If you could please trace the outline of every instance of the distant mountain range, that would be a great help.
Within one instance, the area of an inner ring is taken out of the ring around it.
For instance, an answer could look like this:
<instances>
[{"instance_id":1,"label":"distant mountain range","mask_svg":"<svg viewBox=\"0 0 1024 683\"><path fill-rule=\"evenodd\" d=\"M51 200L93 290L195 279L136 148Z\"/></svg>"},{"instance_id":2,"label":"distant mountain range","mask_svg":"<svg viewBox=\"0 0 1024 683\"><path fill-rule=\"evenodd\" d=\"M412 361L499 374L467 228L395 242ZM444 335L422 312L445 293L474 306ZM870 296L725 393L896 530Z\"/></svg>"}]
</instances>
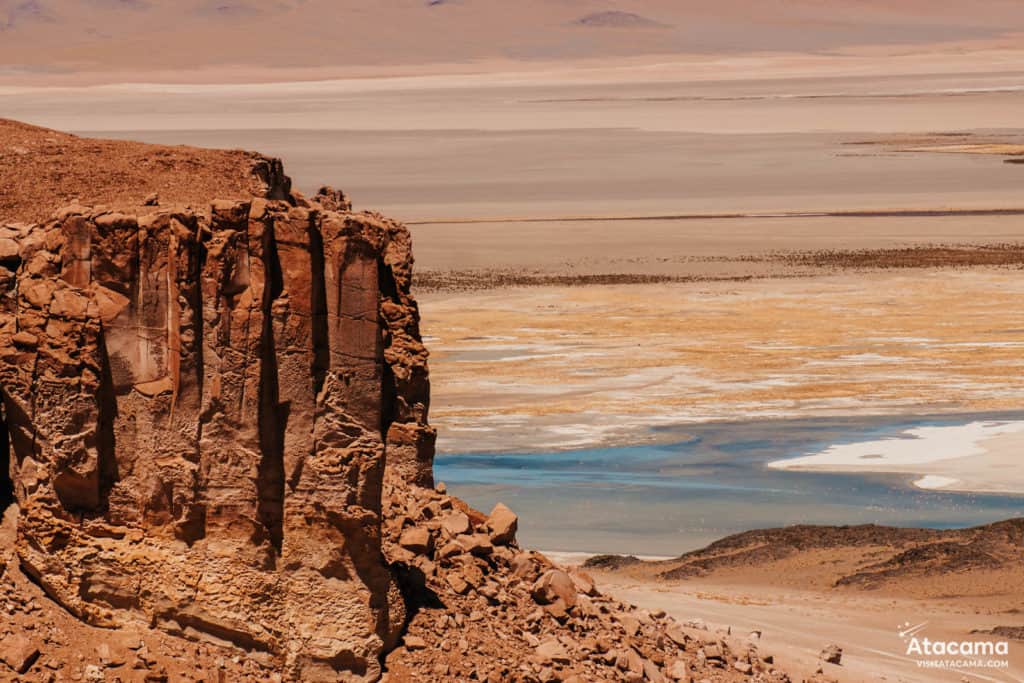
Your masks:
<instances>
[{"instance_id":1,"label":"distant mountain range","mask_svg":"<svg viewBox=\"0 0 1024 683\"><path fill-rule=\"evenodd\" d=\"M904 45L991 39L1024 31L1024 2L1012 0L762 0L370 0L0 0L0 77L88 72L98 73L239 68L331 68L459 63L483 60L539 61L682 53L819 52L864 45Z\"/></svg>"}]
</instances>

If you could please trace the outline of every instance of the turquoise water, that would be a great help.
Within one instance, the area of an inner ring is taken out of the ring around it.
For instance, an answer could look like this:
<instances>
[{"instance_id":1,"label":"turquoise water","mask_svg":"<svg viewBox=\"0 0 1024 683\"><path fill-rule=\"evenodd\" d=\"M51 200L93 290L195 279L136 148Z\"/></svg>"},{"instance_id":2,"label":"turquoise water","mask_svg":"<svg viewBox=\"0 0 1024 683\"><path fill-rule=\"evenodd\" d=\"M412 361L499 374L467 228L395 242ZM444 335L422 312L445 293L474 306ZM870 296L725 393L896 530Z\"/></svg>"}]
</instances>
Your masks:
<instances>
[{"instance_id":1,"label":"turquoise water","mask_svg":"<svg viewBox=\"0 0 1024 683\"><path fill-rule=\"evenodd\" d=\"M930 425L962 425L981 419L1024 420L1024 412L998 414L880 418L826 418L689 425L684 430L665 430L657 436L668 445L650 445L542 453L440 455L436 462L436 479L446 482L452 492L485 511L501 500L520 514L520 540L529 546L549 550L674 555L742 530L792 524L879 524L948 528L987 523L1024 514L1024 497L927 491L911 488L912 475L843 474L794 472L765 469L766 462L815 453L833 444L900 436L908 428Z\"/></svg>"}]
</instances>

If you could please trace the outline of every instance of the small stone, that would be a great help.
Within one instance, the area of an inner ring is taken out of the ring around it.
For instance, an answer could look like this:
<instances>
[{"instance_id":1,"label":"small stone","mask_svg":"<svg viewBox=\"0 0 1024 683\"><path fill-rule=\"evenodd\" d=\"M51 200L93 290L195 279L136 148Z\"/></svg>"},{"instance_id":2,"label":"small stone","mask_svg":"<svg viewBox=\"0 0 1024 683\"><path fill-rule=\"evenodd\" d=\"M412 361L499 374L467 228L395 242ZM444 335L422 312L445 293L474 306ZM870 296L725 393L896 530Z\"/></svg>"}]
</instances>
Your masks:
<instances>
[{"instance_id":1,"label":"small stone","mask_svg":"<svg viewBox=\"0 0 1024 683\"><path fill-rule=\"evenodd\" d=\"M445 559L457 556L463 554L465 551L462 545L455 541L450 541L441 547L437 552L434 559Z\"/></svg>"},{"instance_id":2,"label":"small stone","mask_svg":"<svg viewBox=\"0 0 1024 683\"><path fill-rule=\"evenodd\" d=\"M559 621L565 621L568 617L568 613L566 609L565 604L562 600L556 600L555 602L542 606L545 613Z\"/></svg>"},{"instance_id":3,"label":"small stone","mask_svg":"<svg viewBox=\"0 0 1024 683\"><path fill-rule=\"evenodd\" d=\"M577 604L575 607L575 613L583 617L597 617L600 615L600 611L590 598L585 595L577 595Z\"/></svg>"},{"instance_id":4,"label":"small stone","mask_svg":"<svg viewBox=\"0 0 1024 683\"><path fill-rule=\"evenodd\" d=\"M58 289L53 294L53 298L50 304L50 314L65 319L81 320L85 319L88 307L88 299L76 291L71 289Z\"/></svg>"},{"instance_id":5,"label":"small stone","mask_svg":"<svg viewBox=\"0 0 1024 683\"><path fill-rule=\"evenodd\" d=\"M40 653L38 649L29 639L22 635L17 634L4 637L0 643L0 660L4 661L10 668L20 674L27 672L39 657Z\"/></svg>"},{"instance_id":6,"label":"small stone","mask_svg":"<svg viewBox=\"0 0 1024 683\"><path fill-rule=\"evenodd\" d=\"M487 535L483 534L464 534L459 536L455 539L464 549L467 552L480 557L485 557L491 555L493 551L493 547Z\"/></svg>"},{"instance_id":7,"label":"small stone","mask_svg":"<svg viewBox=\"0 0 1024 683\"><path fill-rule=\"evenodd\" d=\"M578 593L585 595L592 596L596 595L596 585L592 577L588 574L580 570L573 570L570 575Z\"/></svg>"},{"instance_id":8,"label":"small stone","mask_svg":"<svg viewBox=\"0 0 1024 683\"><path fill-rule=\"evenodd\" d=\"M537 604L548 605L560 601L567 607L574 607L577 601L577 595L574 583L568 574L560 570L554 569L546 572L534 583L531 593Z\"/></svg>"},{"instance_id":9,"label":"small stone","mask_svg":"<svg viewBox=\"0 0 1024 683\"><path fill-rule=\"evenodd\" d=\"M460 594L465 594L469 587L468 583L458 572L451 572L446 576L446 581L454 592Z\"/></svg>"},{"instance_id":10,"label":"small stone","mask_svg":"<svg viewBox=\"0 0 1024 683\"><path fill-rule=\"evenodd\" d=\"M688 639L688 638L681 628L677 625L673 625L665 630L665 635L680 648L685 649Z\"/></svg>"},{"instance_id":11,"label":"small stone","mask_svg":"<svg viewBox=\"0 0 1024 683\"><path fill-rule=\"evenodd\" d=\"M427 645L426 641L418 636L410 635L405 637L404 644L407 649L412 651L417 650L426 649Z\"/></svg>"},{"instance_id":12,"label":"small stone","mask_svg":"<svg viewBox=\"0 0 1024 683\"><path fill-rule=\"evenodd\" d=\"M619 615L615 618L622 626L627 636L632 637L636 635L640 628L640 621L631 615Z\"/></svg>"},{"instance_id":13,"label":"small stone","mask_svg":"<svg viewBox=\"0 0 1024 683\"><path fill-rule=\"evenodd\" d=\"M173 393L175 387L173 379L167 375L158 379L148 382L133 385L133 389L147 398L152 398L162 394Z\"/></svg>"},{"instance_id":14,"label":"small stone","mask_svg":"<svg viewBox=\"0 0 1024 683\"><path fill-rule=\"evenodd\" d=\"M550 639L541 643L537 646L535 651L538 658L544 662L549 662L568 663L570 660L568 653L563 645L557 639Z\"/></svg>"},{"instance_id":15,"label":"small stone","mask_svg":"<svg viewBox=\"0 0 1024 683\"><path fill-rule=\"evenodd\" d=\"M449 536L454 537L470 532L470 521L467 515L462 512L456 511L445 516L442 520L441 524L442 528Z\"/></svg>"},{"instance_id":16,"label":"small stone","mask_svg":"<svg viewBox=\"0 0 1024 683\"><path fill-rule=\"evenodd\" d=\"M623 672L630 672L634 674L643 674L644 668L644 659L632 648L630 647L618 652L615 662L616 667Z\"/></svg>"},{"instance_id":17,"label":"small stone","mask_svg":"<svg viewBox=\"0 0 1024 683\"><path fill-rule=\"evenodd\" d=\"M677 660L668 668L668 676L673 680L677 682L686 682L690 681L690 677L688 668L685 662L681 660Z\"/></svg>"},{"instance_id":18,"label":"small stone","mask_svg":"<svg viewBox=\"0 0 1024 683\"><path fill-rule=\"evenodd\" d=\"M665 678L662 674L659 667L651 661L645 659L643 662L643 672L646 680L652 683L665 683Z\"/></svg>"},{"instance_id":19,"label":"small stone","mask_svg":"<svg viewBox=\"0 0 1024 683\"><path fill-rule=\"evenodd\" d=\"M705 644L703 649L705 657L709 660L723 660L724 658L723 652L721 646L716 643Z\"/></svg>"},{"instance_id":20,"label":"small stone","mask_svg":"<svg viewBox=\"0 0 1024 683\"><path fill-rule=\"evenodd\" d=\"M20 246L16 240L8 238L0 239L0 262L13 262L16 264L20 258ZM17 267L12 265L12 269Z\"/></svg>"},{"instance_id":21,"label":"small stone","mask_svg":"<svg viewBox=\"0 0 1024 683\"><path fill-rule=\"evenodd\" d=\"M514 576L521 579L534 576L535 568L528 553L523 552L517 554L511 559L510 564Z\"/></svg>"},{"instance_id":22,"label":"small stone","mask_svg":"<svg viewBox=\"0 0 1024 683\"><path fill-rule=\"evenodd\" d=\"M840 664L842 658L843 650L837 645L831 644L822 650L819 658L828 663L838 665Z\"/></svg>"},{"instance_id":23,"label":"small stone","mask_svg":"<svg viewBox=\"0 0 1024 683\"><path fill-rule=\"evenodd\" d=\"M487 525L490 530L490 541L496 545L507 545L515 540L518 526L518 517L512 510L500 502L495 505L487 519Z\"/></svg>"},{"instance_id":24,"label":"small stone","mask_svg":"<svg viewBox=\"0 0 1024 683\"><path fill-rule=\"evenodd\" d=\"M423 554L427 554L432 550L433 544L433 538L427 529L422 527L411 527L404 530L401 535L399 541L399 545L414 553Z\"/></svg>"}]
</instances>

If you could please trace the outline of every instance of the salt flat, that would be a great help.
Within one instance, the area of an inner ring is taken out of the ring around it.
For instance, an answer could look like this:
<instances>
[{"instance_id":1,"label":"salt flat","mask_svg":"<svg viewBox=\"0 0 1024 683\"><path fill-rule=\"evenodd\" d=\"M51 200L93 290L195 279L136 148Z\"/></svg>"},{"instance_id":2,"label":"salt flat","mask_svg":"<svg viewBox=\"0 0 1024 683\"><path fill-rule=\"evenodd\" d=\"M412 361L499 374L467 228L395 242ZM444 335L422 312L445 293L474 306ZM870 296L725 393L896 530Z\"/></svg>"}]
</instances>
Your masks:
<instances>
[{"instance_id":1,"label":"salt flat","mask_svg":"<svg viewBox=\"0 0 1024 683\"><path fill-rule=\"evenodd\" d=\"M424 324L431 341L435 386L434 419L443 426L441 444L452 450L556 448L561 441L577 446L655 438L649 427L730 417L896 413L1014 409L1024 400L1020 347L1024 326L1017 301L1022 294L1019 269L929 270L925 269L709 282L587 287L525 287L482 292L429 294L423 297Z\"/></svg>"}]
</instances>

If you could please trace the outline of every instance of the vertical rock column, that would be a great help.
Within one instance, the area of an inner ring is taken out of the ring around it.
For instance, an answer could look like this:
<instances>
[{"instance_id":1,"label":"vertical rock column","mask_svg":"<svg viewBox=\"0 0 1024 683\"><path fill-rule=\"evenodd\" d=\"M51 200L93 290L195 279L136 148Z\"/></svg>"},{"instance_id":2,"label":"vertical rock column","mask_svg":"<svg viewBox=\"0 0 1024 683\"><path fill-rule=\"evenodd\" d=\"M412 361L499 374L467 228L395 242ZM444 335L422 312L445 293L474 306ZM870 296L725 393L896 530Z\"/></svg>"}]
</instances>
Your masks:
<instances>
[{"instance_id":1,"label":"vertical rock column","mask_svg":"<svg viewBox=\"0 0 1024 683\"><path fill-rule=\"evenodd\" d=\"M380 384L352 387L354 367L334 354L345 343L351 343L372 368L381 365L377 326L360 340L345 342L332 333L328 282L335 280L327 253L321 213L301 208L272 211L274 239L281 276L281 293L272 303L278 382L278 429L283 435L284 502L282 560L290 576L288 607L293 665L306 680L335 680L339 669L352 671L356 675L377 676L383 641L379 632L388 619L386 598L390 580L380 548L380 476L383 466L383 442L377 425L360 419L368 404L379 403ZM376 309L376 283L368 294ZM366 390L371 394L354 399L354 392Z\"/></svg>"},{"instance_id":2,"label":"vertical rock column","mask_svg":"<svg viewBox=\"0 0 1024 683\"><path fill-rule=\"evenodd\" d=\"M248 556L260 549L268 535L260 520L257 490L257 482L261 453L259 431L260 370L262 355L264 269L259 252L253 253L249 231L248 204L244 203L214 204L206 260L201 276L203 312L203 388L200 447L201 478L205 504L207 549L214 553L220 545L227 554L242 553Z\"/></svg>"},{"instance_id":3,"label":"vertical rock column","mask_svg":"<svg viewBox=\"0 0 1024 683\"><path fill-rule=\"evenodd\" d=\"M138 219L117 214L96 217L97 238L92 251L93 293L109 360L109 380L114 397L103 396L99 402L115 408L111 437L115 445L116 480L109 495L107 518L111 524L142 527L155 536L176 537L191 544L203 535L202 502L198 496L199 438L198 428L201 352L197 345L197 321L200 317L199 270L201 255L198 218L190 214L167 211Z\"/></svg>"},{"instance_id":4,"label":"vertical rock column","mask_svg":"<svg viewBox=\"0 0 1024 683\"><path fill-rule=\"evenodd\" d=\"M385 340L384 354L385 368L383 383L385 412L382 423L387 445L387 481L397 492L406 490L411 486L434 487L433 462L437 431L428 425L430 396L429 377L427 362L428 353L420 338L418 306L411 294L413 259L410 234L404 226L389 220L376 217L387 237L380 263L380 279L385 296L380 305L380 314Z\"/></svg>"}]
</instances>

